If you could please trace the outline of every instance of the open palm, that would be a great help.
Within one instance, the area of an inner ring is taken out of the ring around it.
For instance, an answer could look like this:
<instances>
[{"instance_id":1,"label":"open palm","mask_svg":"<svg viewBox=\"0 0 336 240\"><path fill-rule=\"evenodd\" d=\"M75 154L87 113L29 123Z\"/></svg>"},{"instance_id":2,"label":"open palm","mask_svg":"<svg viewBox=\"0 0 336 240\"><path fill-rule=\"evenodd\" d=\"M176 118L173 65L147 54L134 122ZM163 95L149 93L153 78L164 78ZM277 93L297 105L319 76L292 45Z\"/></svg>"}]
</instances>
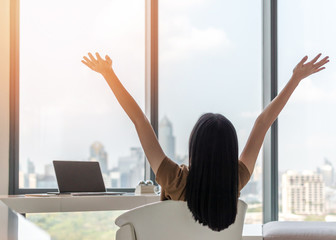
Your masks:
<instances>
[{"instance_id":1,"label":"open palm","mask_svg":"<svg viewBox=\"0 0 336 240\"><path fill-rule=\"evenodd\" d=\"M107 72L112 70L112 61L108 55L105 56L105 60L98 54L100 53L96 53L96 58L90 53L88 53L89 58L85 56L82 58L85 59L80 62L84 63L87 66L94 71L95 71L104 75Z\"/></svg>"},{"instance_id":2,"label":"open palm","mask_svg":"<svg viewBox=\"0 0 336 240\"><path fill-rule=\"evenodd\" d=\"M320 58L321 54L318 54L313 60L307 63L304 63L307 61L308 57L306 56L300 61L294 69L293 72L293 77L299 80L301 80L311 75L324 69L325 69L324 65L329 62L329 58L328 56L317 62L318 59Z\"/></svg>"}]
</instances>

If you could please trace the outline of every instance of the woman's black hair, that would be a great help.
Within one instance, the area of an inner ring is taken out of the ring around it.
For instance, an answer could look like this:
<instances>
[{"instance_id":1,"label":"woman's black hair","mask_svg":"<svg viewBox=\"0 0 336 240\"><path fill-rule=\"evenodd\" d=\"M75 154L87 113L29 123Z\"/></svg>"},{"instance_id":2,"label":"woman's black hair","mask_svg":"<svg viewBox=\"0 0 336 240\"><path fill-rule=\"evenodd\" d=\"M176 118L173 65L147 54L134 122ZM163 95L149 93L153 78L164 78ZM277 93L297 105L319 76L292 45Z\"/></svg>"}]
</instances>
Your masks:
<instances>
[{"instance_id":1,"label":"woman's black hair","mask_svg":"<svg viewBox=\"0 0 336 240\"><path fill-rule=\"evenodd\" d=\"M195 220L215 231L220 231L230 226L235 221L237 213L238 189L238 142L235 128L229 120L220 114L207 113L201 116L195 125L191 133L189 141L189 172L186 185L186 198L187 204Z\"/></svg>"}]
</instances>

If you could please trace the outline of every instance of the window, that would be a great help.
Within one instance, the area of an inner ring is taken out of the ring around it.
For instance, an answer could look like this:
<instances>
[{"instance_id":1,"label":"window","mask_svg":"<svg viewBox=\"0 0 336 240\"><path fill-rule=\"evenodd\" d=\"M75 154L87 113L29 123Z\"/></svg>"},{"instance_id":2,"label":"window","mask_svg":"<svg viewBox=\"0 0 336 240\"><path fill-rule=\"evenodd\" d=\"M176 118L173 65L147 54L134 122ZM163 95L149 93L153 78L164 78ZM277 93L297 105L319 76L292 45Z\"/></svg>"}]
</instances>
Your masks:
<instances>
[{"instance_id":1,"label":"window","mask_svg":"<svg viewBox=\"0 0 336 240\"><path fill-rule=\"evenodd\" d=\"M280 220L319 221L330 221L335 220L336 206L336 178L335 174L336 158L336 151L335 147L336 139L336 115L334 111L336 98L335 89L335 69L332 62L327 65L327 69L302 81L279 118L279 194ZM332 10L336 8L336 2L332 0L322 1L312 0L306 1L292 0L279 1L279 51L279 90L283 87L291 76L292 69L303 56L307 55L312 57L320 52L326 55L332 56L336 55L335 40L334 42L335 30L328 24L336 21L336 17Z\"/></svg>"},{"instance_id":2,"label":"window","mask_svg":"<svg viewBox=\"0 0 336 240\"><path fill-rule=\"evenodd\" d=\"M114 239L119 228L115 223L117 217L124 213L124 211L97 211L95 212L75 212L49 213L27 214L26 216L29 221L31 221L50 234L51 238L55 240L72 239L82 239L89 240L102 239L100 240Z\"/></svg>"},{"instance_id":3,"label":"window","mask_svg":"<svg viewBox=\"0 0 336 240\"><path fill-rule=\"evenodd\" d=\"M145 1L81 1L80 5L73 1L61 1L54 3L37 0L20 2L20 83L16 93L20 109L14 120L19 123L20 130L10 134L19 140L19 150L14 148L16 163L11 170L17 189L43 189L56 187L52 170L50 166L52 160L60 159L73 160L95 160L100 161L108 187L133 187L139 180L144 178L144 155L133 127L102 78L80 63L80 58L89 51L98 51L110 54L115 63L114 67L121 80L143 109L145 104L145 44L145 15ZM336 4L333 0L283 0L195 1L159 0L159 60L158 64L159 80L158 102L152 95L150 106L158 109L159 139L167 155L179 163L187 163L187 148L190 131L200 115L206 112L218 112L228 117L236 127L241 151L246 141L254 121L270 94L276 92L275 76L278 71L278 90L282 89L290 77L293 68L304 55L312 56L320 52L333 56L335 52L334 41L334 30L327 25L336 20L332 11ZM264 221L277 220L278 206L280 220L334 220L332 214L336 214L335 136L336 130L333 124L336 118L332 111L335 97L334 71L330 62L328 70L304 80L300 85L279 118L277 131L273 128L272 135L266 138L265 158L260 154L252 179L240 195L249 205L247 223L260 223L264 213ZM147 0L146 3L157 3L157 0ZM273 178L279 177L279 187ZM264 196L261 188L263 182L265 187ZM262 169L261 160L266 163ZM277 166L277 156L279 161L279 170Z\"/></svg>"},{"instance_id":4,"label":"window","mask_svg":"<svg viewBox=\"0 0 336 240\"><path fill-rule=\"evenodd\" d=\"M257 0L231 1L195 1L161 0L159 7L159 139L167 155L178 163L188 165L188 141L190 132L200 115L207 112L215 112L223 114L231 120L237 130L240 151L243 149L253 125L254 121L260 112L262 103L261 60L262 46L261 1ZM256 168L251 180L241 193L241 198L250 204L246 219L246 223L262 223L262 182L261 159L261 153Z\"/></svg>"},{"instance_id":5,"label":"window","mask_svg":"<svg viewBox=\"0 0 336 240\"><path fill-rule=\"evenodd\" d=\"M81 58L89 52L109 53L114 62L113 66L120 79L140 105L144 108L145 68L145 2L136 0L120 1L72 1L62 0L54 2L40 0L20 1L20 91L19 172L18 188L57 188L51 160L80 160L99 161L101 166L106 186L110 188L126 188L133 187L144 178L144 155L132 124L121 108L102 77L81 63Z\"/></svg>"}]
</instances>

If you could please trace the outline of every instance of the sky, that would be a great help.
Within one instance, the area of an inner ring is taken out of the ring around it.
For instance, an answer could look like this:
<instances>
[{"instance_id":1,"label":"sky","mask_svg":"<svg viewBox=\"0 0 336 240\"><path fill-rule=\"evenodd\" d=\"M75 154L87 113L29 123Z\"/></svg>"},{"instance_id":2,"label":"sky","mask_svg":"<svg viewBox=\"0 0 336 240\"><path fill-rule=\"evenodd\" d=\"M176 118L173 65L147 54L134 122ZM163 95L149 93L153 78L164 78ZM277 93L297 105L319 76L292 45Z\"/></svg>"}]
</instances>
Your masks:
<instances>
[{"instance_id":1,"label":"sky","mask_svg":"<svg viewBox=\"0 0 336 240\"><path fill-rule=\"evenodd\" d=\"M93 4L93 1L61 1L55 2L35 0L31 1L21 1L21 36L20 101L21 105L20 114L20 156L23 168L27 157L35 162L39 172L43 172L43 166L56 159L73 160L85 160L89 158L89 147L95 140L103 143L109 155L110 167L116 164L119 156L128 156L131 147L140 145L132 125L122 110L102 77L89 69L81 61L82 57L90 51L98 51L102 54L109 54L113 60L113 64L119 77L138 102L140 106L144 108L144 6L143 1L113 1L103 0Z\"/></svg>"},{"instance_id":2,"label":"sky","mask_svg":"<svg viewBox=\"0 0 336 240\"><path fill-rule=\"evenodd\" d=\"M56 1L31 0L21 1L20 84L20 166L25 167L27 157L36 162L38 172L43 172L43 166L56 159L85 160L89 158L89 147L95 141L102 142L108 153L110 167L115 166L119 157L128 156L131 147L140 146L134 127L121 108L102 77L79 62L90 51L111 55L114 69L121 81L144 110L145 22L145 6L143 0ZM262 15L261 0L183 0L159 0L159 119L166 115L173 123L177 154L185 156L190 131L200 115L206 112L219 112L228 117L238 130L240 152L243 148L254 122L262 108ZM283 0L279 2L279 67L279 90L283 87L289 79L293 68L305 54L312 56L320 52L327 54L332 58L326 70L304 80L292 97L279 118L279 170L293 169L297 170L314 169L327 158L336 165L336 115L333 111L336 103L336 67L333 62L336 51L335 45L336 29L331 27L336 20L334 13L336 2L332 0Z\"/></svg>"},{"instance_id":3,"label":"sky","mask_svg":"<svg viewBox=\"0 0 336 240\"><path fill-rule=\"evenodd\" d=\"M307 169L313 170L318 166L322 164L325 158L329 159L336 166L336 128L335 124L336 120L335 106L336 102L336 67L335 63L336 51L336 30L333 26L336 21L336 17L333 10L336 8L336 2L331 0L316 1L310 0L303 0L297 1L283 0L279 1L279 47L278 51L279 55L279 89L283 88L287 80L291 76L291 71L297 62L302 56L307 55L312 57L320 52L326 55L330 56L330 61L323 72L318 73L302 81L285 108L279 118L279 168L283 170L290 169L302 170Z\"/></svg>"}]
</instances>

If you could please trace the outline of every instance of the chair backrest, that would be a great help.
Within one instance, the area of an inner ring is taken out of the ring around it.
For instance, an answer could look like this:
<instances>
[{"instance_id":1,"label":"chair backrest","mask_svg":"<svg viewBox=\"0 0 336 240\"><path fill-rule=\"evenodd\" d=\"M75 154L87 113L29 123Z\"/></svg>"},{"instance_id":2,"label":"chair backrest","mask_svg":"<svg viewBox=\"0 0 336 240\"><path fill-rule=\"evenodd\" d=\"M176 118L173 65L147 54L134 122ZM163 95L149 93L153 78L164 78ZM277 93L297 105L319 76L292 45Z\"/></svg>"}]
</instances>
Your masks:
<instances>
[{"instance_id":1,"label":"chair backrest","mask_svg":"<svg viewBox=\"0 0 336 240\"><path fill-rule=\"evenodd\" d=\"M202 240L206 239L209 240L242 240L242 232L247 206L245 202L238 200L238 211L235 223L228 228L220 232L213 231L206 226L203 226L194 220L191 213L188 208L186 202L180 201L164 201L147 205L133 209L123 214L117 218L115 222L120 228L117 233L116 240L166 240L187 240L185 239Z\"/></svg>"}]
</instances>

